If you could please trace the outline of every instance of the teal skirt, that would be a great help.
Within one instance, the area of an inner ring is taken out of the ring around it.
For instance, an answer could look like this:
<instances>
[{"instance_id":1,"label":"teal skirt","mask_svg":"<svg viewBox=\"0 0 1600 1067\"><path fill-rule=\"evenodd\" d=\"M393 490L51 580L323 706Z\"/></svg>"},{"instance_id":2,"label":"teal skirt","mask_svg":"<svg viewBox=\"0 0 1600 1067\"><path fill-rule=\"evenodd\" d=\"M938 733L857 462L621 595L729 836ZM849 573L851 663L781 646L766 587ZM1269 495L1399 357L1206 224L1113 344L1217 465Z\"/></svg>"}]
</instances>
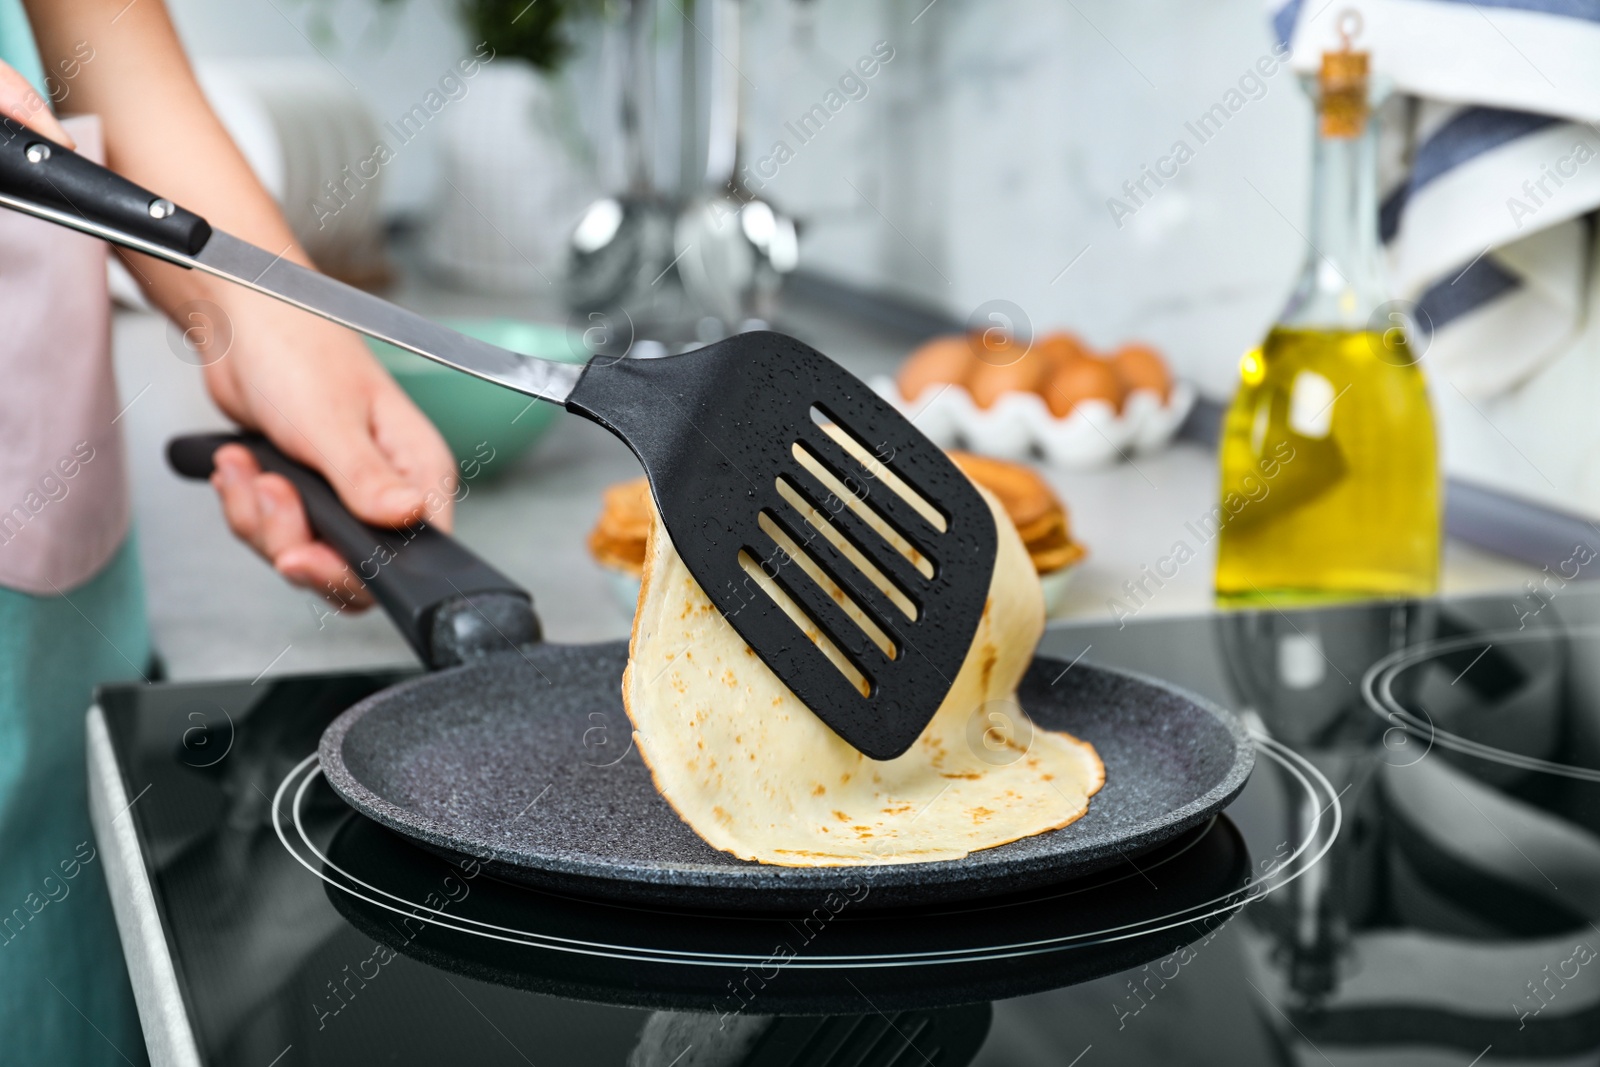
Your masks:
<instances>
[{"instance_id":1,"label":"teal skirt","mask_svg":"<svg viewBox=\"0 0 1600 1067\"><path fill-rule=\"evenodd\" d=\"M6 1063L120 1065L145 1063L146 1055L98 851L88 821L84 718L96 684L140 679L150 660L150 642L135 541L131 535L100 574L63 596L40 597L0 588L0 1050Z\"/></svg>"}]
</instances>

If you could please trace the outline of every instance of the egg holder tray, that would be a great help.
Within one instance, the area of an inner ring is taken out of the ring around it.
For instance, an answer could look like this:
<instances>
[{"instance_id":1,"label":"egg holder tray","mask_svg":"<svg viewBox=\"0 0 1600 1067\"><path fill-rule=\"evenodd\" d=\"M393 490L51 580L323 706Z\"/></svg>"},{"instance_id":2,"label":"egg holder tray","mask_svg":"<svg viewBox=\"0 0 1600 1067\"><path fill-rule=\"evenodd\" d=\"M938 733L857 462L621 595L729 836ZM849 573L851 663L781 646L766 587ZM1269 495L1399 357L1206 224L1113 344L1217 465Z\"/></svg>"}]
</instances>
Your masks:
<instances>
[{"instance_id":1,"label":"egg holder tray","mask_svg":"<svg viewBox=\"0 0 1600 1067\"><path fill-rule=\"evenodd\" d=\"M1120 410L1100 399L1079 400L1064 417L1053 416L1042 396L1032 392L1006 392L988 410L979 407L965 388L959 384L929 385L916 400L904 400L893 378L881 375L870 381L871 388L909 418L930 439L942 448L959 447L1000 459L1023 460L1040 454L1051 465L1075 470L1108 465L1128 455L1154 452L1169 443L1197 400L1194 388L1184 381L1175 382L1165 402L1154 390L1136 390L1128 394Z\"/></svg>"}]
</instances>

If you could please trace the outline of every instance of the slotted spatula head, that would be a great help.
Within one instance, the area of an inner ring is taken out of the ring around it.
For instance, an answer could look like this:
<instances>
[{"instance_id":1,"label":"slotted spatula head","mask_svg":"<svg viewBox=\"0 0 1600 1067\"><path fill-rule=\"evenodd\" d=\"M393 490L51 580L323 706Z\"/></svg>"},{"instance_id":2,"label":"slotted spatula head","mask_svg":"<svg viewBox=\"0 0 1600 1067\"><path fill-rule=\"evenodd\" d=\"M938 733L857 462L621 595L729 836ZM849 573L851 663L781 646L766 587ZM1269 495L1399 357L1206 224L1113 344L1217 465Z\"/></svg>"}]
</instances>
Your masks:
<instances>
[{"instance_id":1,"label":"slotted spatula head","mask_svg":"<svg viewBox=\"0 0 1600 1067\"><path fill-rule=\"evenodd\" d=\"M601 423L628 443L645 468L665 529L690 572L739 634L797 697L847 742L873 759L890 759L908 749L938 709L965 658L985 606L997 552L994 518L979 492L945 455L896 410L832 360L792 337L757 331L674 357L591 362L568 399L567 408Z\"/></svg>"}]
</instances>

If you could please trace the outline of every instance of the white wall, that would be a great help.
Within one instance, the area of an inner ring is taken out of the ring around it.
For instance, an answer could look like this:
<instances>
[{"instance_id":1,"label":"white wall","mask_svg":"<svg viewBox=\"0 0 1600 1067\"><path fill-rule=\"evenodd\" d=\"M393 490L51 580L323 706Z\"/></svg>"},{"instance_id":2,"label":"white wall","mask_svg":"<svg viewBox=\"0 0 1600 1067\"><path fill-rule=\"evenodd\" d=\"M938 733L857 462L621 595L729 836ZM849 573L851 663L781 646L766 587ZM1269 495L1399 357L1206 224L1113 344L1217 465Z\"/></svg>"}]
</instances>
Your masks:
<instances>
[{"instance_id":1,"label":"white wall","mask_svg":"<svg viewBox=\"0 0 1600 1067\"><path fill-rule=\"evenodd\" d=\"M864 100L853 103L771 183L773 197L819 219L805 243L807 265L927 300L962 318L991 299L1021 305L1037 328L1071 327L1099 346L1137 337L1158 343L1186 373L1220 396L1232 391L1237 357L1263 333L1300 261L1309 154L1309 106L1291 74L1280 72L1204 147L1184 127L1233 86L1272 43L1257 0L1206 3L1014 0L906 0L867 5L821 0L819 48L834 59L806 79L785 79L777 91L788 107L757 108L749 141L759 148L826 88L824 79L883 39L897 51ZM1118 228L1105 202L1181 138L1197 149L1195 158ZM752 28L775 48L781 39L782 7Z\"/></svg>"},{"instance_id":2,"label":"white wall","mask_svg":"<svg viewBox=\"0 0 1600 1067\"><path fill-rule=\"evenodd\" d=\"M316 61L355 86L367 100L380 123L400 115L436 85L440 74L472 51L454 16L451 0L410 0L389 12L370 0L166 0L191 59L199 61L293 57ZM394 206L422 205L432 193L433 161L427 152L403 153L385 173L386 196ZM333 34L327 38L316 27L325 17Z\"/></svg>"}]
</instances>

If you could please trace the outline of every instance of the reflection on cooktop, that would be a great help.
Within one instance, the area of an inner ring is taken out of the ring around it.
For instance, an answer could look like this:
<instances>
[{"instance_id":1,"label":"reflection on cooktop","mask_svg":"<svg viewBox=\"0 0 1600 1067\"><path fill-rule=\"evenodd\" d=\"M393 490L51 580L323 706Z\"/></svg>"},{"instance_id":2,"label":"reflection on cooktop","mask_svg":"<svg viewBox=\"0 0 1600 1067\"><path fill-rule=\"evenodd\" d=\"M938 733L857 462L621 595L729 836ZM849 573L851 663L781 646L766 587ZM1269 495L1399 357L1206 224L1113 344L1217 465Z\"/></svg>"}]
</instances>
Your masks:
<instances>
[{"instance_id":1,"label":"reflection on cooktop","mask_svg":"<svg viewBox=\"0 0 1600 1067\"><path fill-rule=\"evenodd\" d=\"M1532 614L1519 596L1257 612L1050 630L1044 651L1154 674L1237 710L1264 735L1255 778L1221 820L1085 883L973 907L900 914L847 902L820 915L740 917L621 908L535 893L421 851L349 812L304 761L331 718L399 674L328 675L269 683L114 687L101 700L129 797L151 787L131 812L195 1039L205 1062L267 1065L450 1062L634 1065L864 1063L1045 1067L1123 1063L1587 1063L1600 1046L1600 598L1572 584Z\"/></svg>"},{"instance_id":2,"label":"reflection on cooktop","mask_svg":"<svg viewBox=\"0 0 1600 1067\"><path fill-rule=\"evenodd\" d=\"M1243 901L1238 891L1249 873L1244 841L1224 817L1139 860L1148 880L1131 869L1076 885L963 908L917 909L903 913L853 913L848 898L801 913L768 916L661 913L552 896L497 879L475 864L457 865L424 852L366 819L352 816L335 833L328 851L330 901L355 926L396 951L453 972L512 987L627 1005L729 1014L856 1013L865 996L881 1008L941 1007L1003 998L1083 981L1158 958L1220 928ZM360 885L376 881L421 905L432 893L442 915L416 907L385 907L340 885L350 879ZM1149 921L1176 913L1202 915L1171 925Z\"/></svg>"}]
</instances>

